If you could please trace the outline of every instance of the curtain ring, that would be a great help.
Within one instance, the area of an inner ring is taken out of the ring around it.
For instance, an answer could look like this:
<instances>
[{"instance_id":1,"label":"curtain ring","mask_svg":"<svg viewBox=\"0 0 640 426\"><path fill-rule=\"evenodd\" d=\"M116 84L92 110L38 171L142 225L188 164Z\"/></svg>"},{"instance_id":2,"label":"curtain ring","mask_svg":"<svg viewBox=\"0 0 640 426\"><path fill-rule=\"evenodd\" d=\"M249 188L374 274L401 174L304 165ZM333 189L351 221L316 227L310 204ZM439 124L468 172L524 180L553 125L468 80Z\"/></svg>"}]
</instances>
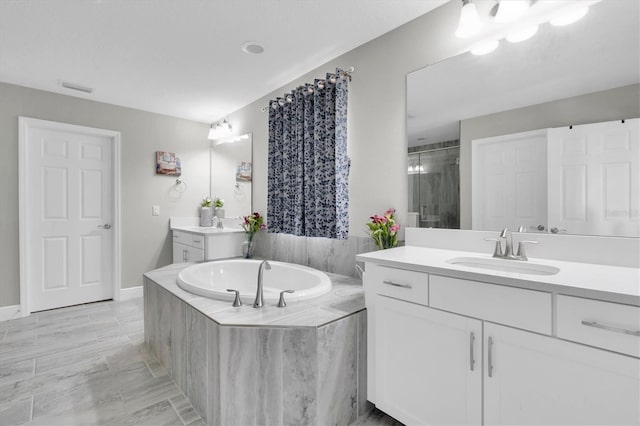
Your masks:
<instances>
[{"instance_id":1,"label":"curtain ring","mask_svg":"<svg viewBox=\"0 0 640 426\"><path fill-rule=\"evenodd\" d=\"M314 93L314 89L313 86L308 86L307 88L307 92L308 94L312 94Z\"/></svg>"},{"instance_id":2,"label":"curtain ring","mask_svg":"<svg viewBox=\"0 0 640 426\"><path fill-rule=\"evenodd\" d=\"M323 89L325 86L326 82L323 80L318 80L317 84L318 88Z\"/></svg>"},{"instance_id":3,"label":"curtain ring","mask_svg":"<svg viewBox=\"0 0 640 426\"><path fill-rule=\"evenodd\" d=\"M291 95L287 95L286 98L286 102L291 103L293 101L293 97Z\"/></svg>"},{"instance_id":4,"label":"curtain ring","mask_svg":"<svg viewBox=\"0 0 640 426\"><path fill-rule=\"evenodd\" d=\"M283 99L278 99L278 101L277 101L280 106L284 106L285 103Z\"/></svg>"},{"instance_id":5,"label":"curtain ring","mask_svg":"<svg viewBox=\"0 0 640 426\"><path fill-rule=\"evenodd\" d=\"M330 83L335 84L337 80L337 78L335 74L331 74L329 77L329 79Z\"/></svg>"}]
</instances>

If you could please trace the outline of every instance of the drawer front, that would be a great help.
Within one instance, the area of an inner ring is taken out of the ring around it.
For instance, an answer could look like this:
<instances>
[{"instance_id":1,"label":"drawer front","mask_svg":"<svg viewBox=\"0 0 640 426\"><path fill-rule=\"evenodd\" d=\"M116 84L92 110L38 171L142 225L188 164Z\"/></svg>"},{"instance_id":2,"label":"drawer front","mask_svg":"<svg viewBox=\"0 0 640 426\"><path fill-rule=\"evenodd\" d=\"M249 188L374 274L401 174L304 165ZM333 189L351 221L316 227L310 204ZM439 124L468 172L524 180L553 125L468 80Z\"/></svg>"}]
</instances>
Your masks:
<instances>
[{"instance_id":1,"label":"drawer front","mask_svg":"<svg viewBox=\"0 0 640 426\"><path fill-rule=\"evenodd\" d=\"M196 248L200 249L204 249L205 245L204 243L205 237L202 235L194 234L190 234L191 236L191 245Z\"/></svg>"},{"instance_id":2,"label":"drawer front","mask_svg":"<svg viewBox=\"0 0 640 426\"><path fill-rule=\"evenodd\" d=\"M432 307L536 332L551 335L552 329L552 301L550 293L503 286L435 275L431 275L429 282L429 300Z\"/></svg>"},{"instance_id":3,"label":"drawer front","mask_svg":"<svg viewBox=\"0 0 640 426\"><path fill-rule=\"evenodd\" d=\"M424 273L375 265L374 269L367 264L367 275L372 276L376 287L376 293L407 301L424 305L428 305L428 286L429 278L428 274Z\"/></svg>"},{"instance_id":4,"label":"drawer front","mask_svg":"<svg viewBox=\"0 0 640 426\"><path fill-rule=\"evenodd\" d=\"M557 300L557 337L578 342L630 355L640 358L640 307L625 305L570 296L558 295Z\"/></svg>"},{"instance_id":5,"label":"drawer front","mask_svg":"<svg viewBox=\"0 0 640 426\"><path fill-rule=\"evenodd\" d=\"M186 232L176 231L174 229L173 234L173 242L176 243L192 246L192 234Z\"/></svg>"}]
</instances>

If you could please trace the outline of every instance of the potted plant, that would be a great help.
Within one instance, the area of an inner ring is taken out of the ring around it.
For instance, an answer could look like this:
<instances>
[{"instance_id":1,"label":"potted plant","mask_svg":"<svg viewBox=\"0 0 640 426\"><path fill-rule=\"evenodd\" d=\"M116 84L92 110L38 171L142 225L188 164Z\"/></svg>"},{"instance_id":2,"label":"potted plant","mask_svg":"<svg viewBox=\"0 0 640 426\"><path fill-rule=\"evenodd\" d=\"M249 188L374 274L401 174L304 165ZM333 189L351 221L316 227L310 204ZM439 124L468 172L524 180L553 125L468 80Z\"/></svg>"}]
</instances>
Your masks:
<instances>
[{"instance_id":1,"label":"potted plant","mask_svg":"<svg viewBox=\"0 0 640 426\"><path fill-rule=\"evenodd\" d=\"M395 215L395 209L389 208L382 216L378 215L371 216L370 220L367 224L371 236L374 240L377 246L381 249L385 249L395 247L398 245L397 233L400 228L400 225L396 223L394 215Z\"/></svg>"},{"instance_id":2,"label":"potted plant","mask_svg":"<svg viewBox=\"0 0 640 426\"><path fill-rule=\"evenodd\" d=\"M242 226L246 236L246 241L243 243L242 248L243 256L246 258L252 258L253 254L254 242L254 236L260 231L267 228L265 223L264 225L264 218L257 211L248 216L244 216L244 221L242 224Z\"/></svg>"},{"instance_id":3,"label":"potted plant","mask_svg":"<svg viewBox=\"0 0 640 426\"><path fill-rule=\"evenodd\" d=\"M213 200L209 197L207 197L202 200L200 208L200 226L212 226L213 222L213 213L212 209L213 205Z\"/></svg>"}]
</instances>

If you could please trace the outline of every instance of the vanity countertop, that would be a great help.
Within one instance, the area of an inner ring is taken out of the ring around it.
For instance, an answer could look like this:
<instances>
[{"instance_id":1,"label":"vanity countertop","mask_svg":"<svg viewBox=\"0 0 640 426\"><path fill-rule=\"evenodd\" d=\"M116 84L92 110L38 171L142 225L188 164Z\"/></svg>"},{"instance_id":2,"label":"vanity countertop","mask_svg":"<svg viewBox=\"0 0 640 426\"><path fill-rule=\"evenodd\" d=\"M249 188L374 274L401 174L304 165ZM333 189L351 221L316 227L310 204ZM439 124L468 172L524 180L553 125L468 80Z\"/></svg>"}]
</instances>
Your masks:
<instances>
[{"instance_id":1,"label":"vanity countertop","mask_svg":"<svg viewBox=\"0 0 640 426\"><path fill-rule=\"evenodd\" d=\"M635 268L529 258L528 263L559 267L559 272L553 275L538 275L482 269L449 263L446 261L454 258L469 257L491 259L491 254L409 246L384 250L361 254L356 257L358 261L375 263L379 265L484 282L582 297L640 306L640 269Z\"/></svg>"},{"instance_id":2,"label":"vanity countertop","mask_svg":"<svg viewBox=\"0 0 640 426\"><path fill-rule=\"evenodd\" d=\"M171 217L169 223L169 227L171 231L179 231L202 235L217 235L244 232L241 226L242 220L240 217L227 217L223 219L224 229L218 229L216 225L207 227L199 226L199 217Z\"/></svg>"},{"instance_id":3,"label":"vanity countertop","mask_svg":"<svg viewBox=\"0 0 640 426\"><path fill-rule=\"evenodd\" d=\"M183 226L171 226L170 229L185 232L197 234L202 235L213 235L233 233L238 233L245 232L240 228L232 228L226 227L222 229L218 229L216 226L206 227L197 226L189 225Z\"/></svg>"}]
</instances>

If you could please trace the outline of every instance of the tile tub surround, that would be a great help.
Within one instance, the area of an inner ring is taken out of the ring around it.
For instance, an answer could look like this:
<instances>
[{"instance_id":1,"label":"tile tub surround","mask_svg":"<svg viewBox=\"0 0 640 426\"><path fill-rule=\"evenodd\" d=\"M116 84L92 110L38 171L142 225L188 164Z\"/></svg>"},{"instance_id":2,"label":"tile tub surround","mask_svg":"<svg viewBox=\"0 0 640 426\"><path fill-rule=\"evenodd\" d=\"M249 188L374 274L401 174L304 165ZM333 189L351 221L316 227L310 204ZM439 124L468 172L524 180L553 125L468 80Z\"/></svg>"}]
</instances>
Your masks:
<instances>
[{"instance_id":1,"label":"tile tub surround","mask_svg":"<svg viewBox=\"0 0 640 426\"><path fill-rule=\"evenodd\" d=\"M332 292L317 299L289 304L285 309L272 306L256 309L249 305L233 308L230 302L209 299L186 292L176 285L177 275L187 264L169 266L145 274L144 286L145 320L145 341L208 425L290 424L351 424L372 407L366 400L366 315L362 282L353 278L329 274L333 284Z\"/></svg>"},{"instance_id":2,"label":"tile tub surround","mask_svg":"<svg viewBox=\"0 0 640 426\"><path fill-rule=\"evenodd\" d=\"M344 240L313 237L305 237L279 233L260 232L255 239L255 257L293 263L311 267L323 271L353 277L358 277L355 269L356 255L376 251L377 247L371 237L350 237Z\"/></svg>"}]
</instances>

